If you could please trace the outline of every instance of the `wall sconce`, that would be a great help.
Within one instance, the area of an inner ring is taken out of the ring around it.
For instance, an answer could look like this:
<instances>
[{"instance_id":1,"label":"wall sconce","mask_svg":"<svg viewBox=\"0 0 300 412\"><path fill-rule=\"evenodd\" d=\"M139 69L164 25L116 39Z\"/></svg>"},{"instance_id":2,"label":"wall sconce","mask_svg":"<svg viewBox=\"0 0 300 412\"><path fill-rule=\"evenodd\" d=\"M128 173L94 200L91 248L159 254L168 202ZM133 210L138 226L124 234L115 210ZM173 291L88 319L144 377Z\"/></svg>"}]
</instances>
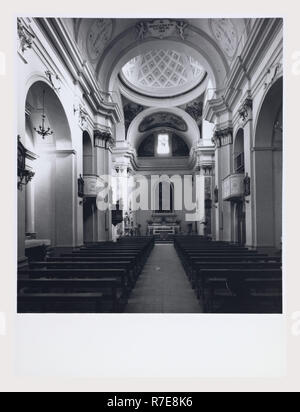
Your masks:
<instances>
[{"instance_id":1,"label":"wall sconce","mask_svg":"<svg viewBox=\"0 0 300 412\"><path fill-rule=\"evenodd\" d=\"M21 142L21 138L18 134L18 180L19 178L18 185L18 190L22 191L23 190L23 186L26 186L33 178L35 174L32 170L26 169L26 156L27 150Z\"/></svg>"}]
</instances>

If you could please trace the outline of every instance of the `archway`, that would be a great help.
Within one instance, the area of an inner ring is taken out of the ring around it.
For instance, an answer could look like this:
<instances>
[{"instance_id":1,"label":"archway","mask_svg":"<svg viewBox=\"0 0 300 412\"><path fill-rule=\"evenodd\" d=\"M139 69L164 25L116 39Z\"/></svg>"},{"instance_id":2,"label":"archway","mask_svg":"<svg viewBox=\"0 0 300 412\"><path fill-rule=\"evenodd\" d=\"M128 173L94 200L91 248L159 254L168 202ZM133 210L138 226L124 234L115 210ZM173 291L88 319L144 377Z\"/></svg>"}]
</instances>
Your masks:
<instances>
[{"instance_id":1,"label":"archway","mask_svg":"<svg viewBox=\"0 0 300 412\"><path fill-rule=\"evenodd\" d=\"M42 81L38 81L31 86L27 94L25 111L26 133L25 147L32 152L32 165L35 175L31 183L26 189L26 230L28 235L43 240L49 240L52 246L61 247L67 247L74 246L76 241L75 208L76 193L75 164L75 153L72 149L72 143L70 127L62 104L57 95L48 84ZM45 129L50 129L54 133L43 136L38 133L39 127L42 123L43 106L45 113ZM43 96L46 97L43 103Z\"/></svg>"},{"instance_id":2,"label":"archway","mask_svg":"<svg viewBox=\"0 0 300 412\"><path fill-rule=\"evenodd\" d=\"M153 108L147 109L140 113L136 117L132 122L128 130L127 139L132 148L137 149L144 138L151 132L170 131L174 131L181 134L180 136L188 146L190 148L194 147L200 140L200 131L194 119L182 109L175 107L177 108ZM149 124L148 120L153 120L153 125L147 130L141 129L140 127L145 121ZM160 116L167 119L163 125L159 120ZM175 123L180 125L177 129ZM168 119L172 126L168 124ZM157 119L157 125L154 124Z\"/></svg>"},{"instance_id":3,"label":"archway","mask_svg":"<svg viewBox=\"0 0 300 412\"><path fill-rule=\"evenodd\" d=\"M262 104L257 123L255 137L254 165L255 173L255 200L256 246L261 248L280 249L282 237L282 141L283 117L282 113L283 101L283 82L281 77L272 86L268 91Z\"/></svg>"}]
</instances>

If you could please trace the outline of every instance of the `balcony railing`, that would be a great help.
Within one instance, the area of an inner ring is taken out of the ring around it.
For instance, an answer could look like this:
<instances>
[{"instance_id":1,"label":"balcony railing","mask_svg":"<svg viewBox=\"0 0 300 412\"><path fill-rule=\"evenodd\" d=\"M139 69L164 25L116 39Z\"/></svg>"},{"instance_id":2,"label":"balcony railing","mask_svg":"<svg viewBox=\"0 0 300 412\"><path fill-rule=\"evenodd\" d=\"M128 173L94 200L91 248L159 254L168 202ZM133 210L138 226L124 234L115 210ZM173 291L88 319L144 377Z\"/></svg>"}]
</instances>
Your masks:
<instances>
[{"instance_id":1,"label":"balcony railing","mask_svg":"<svg viewBox=\"0 0 300 412\"><path fill-rule=\"evenodd\" d=\"M223 180L222 190L223 194L223 200L226 201L241 201L244 196L245 191L244 184L244 178L245 178L244 174L232 174Z\"/></svg>"}]
</instances>

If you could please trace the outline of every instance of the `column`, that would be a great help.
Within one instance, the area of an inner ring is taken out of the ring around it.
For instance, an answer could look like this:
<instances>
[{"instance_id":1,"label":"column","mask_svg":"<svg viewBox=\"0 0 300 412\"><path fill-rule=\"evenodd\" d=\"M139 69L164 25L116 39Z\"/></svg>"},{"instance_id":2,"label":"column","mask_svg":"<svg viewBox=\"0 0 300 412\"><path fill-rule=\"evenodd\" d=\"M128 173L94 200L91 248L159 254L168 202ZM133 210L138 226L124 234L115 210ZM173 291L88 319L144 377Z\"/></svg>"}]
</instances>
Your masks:
<instances>
[{"instance_id":1,"label":"column","mask_svg":"<svg viewBox=\"0 0 300 412\"><path fill-rule=\"evenodd\" d=\"M246 98L243 102L239 110L240 120L242 126L244 131L244 143L245 165L245 175L248 174L251 182L251 186L250 195L246 197L245 202L246 226L246 246L250 248L255 246L254 235L254 208L255 204L254 199L254 187L253 182L254 178L252 153L253 149L253 127L252 104L252 99L249 93Z\"/></svg>"}]
</instances>

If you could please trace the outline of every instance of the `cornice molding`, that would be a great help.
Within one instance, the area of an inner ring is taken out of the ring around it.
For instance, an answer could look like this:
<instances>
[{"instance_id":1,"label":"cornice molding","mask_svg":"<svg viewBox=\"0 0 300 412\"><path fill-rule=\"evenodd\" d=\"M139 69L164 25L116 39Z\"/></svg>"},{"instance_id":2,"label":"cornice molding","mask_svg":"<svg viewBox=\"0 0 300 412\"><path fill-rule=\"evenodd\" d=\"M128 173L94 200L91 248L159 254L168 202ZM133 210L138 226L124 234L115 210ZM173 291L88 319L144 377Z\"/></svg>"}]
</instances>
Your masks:
<instances>
[{"instance_id":1,"label":"cornice molding","mask_svg":"<svg viewBox=\"0 0 300 412\"><path fill-rule=\"evenodd\" d=\"M111 133L112 132L100 130L95 130L94 133L94 147L98 148L107 149L112 149L112 148L115 144L115 142Z\"/></svg>"}]
</instances>

